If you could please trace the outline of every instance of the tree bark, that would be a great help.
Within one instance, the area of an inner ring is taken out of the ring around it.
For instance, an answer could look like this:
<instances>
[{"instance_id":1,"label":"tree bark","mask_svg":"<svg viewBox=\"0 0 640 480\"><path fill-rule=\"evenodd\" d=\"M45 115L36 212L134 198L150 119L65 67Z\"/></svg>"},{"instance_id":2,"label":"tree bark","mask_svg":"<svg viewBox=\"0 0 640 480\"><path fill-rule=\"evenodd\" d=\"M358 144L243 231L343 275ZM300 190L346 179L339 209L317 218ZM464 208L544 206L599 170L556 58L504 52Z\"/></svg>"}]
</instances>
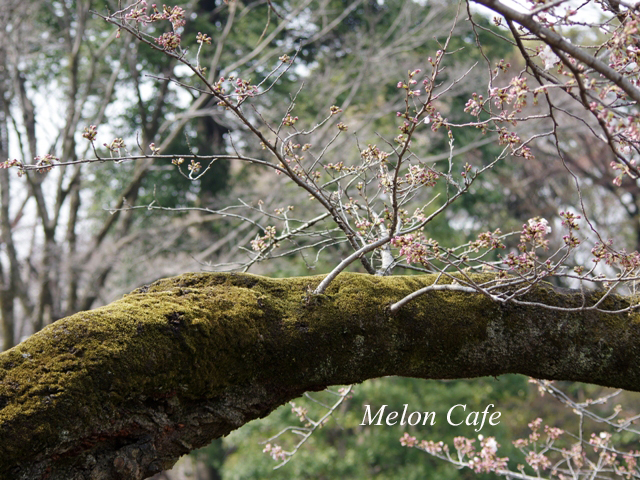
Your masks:
<instances>
[{"instance_id":1,"label":"tree bark","mask_svg":"<svg viewBox=\"0 0 640 480\"><path fill-rule=\"evenodd\" d=\"M61 319L0 356L0 479L60 479L143 479L171 466L182 455L236 429L252 419L265 416L281 404L306 392L320 390L329 385L356 383L375 377L394 375L428 378L459 378L518 373L538 378L581 381L639 391L640 387L640 314L607 314L594 311L564 312L538 307L496 303L483 295L439 290L424 295L391 314L387 307L411 292L435 282L435 275L386 277L342 273L322 295L312 295L323 276L273 279L243 274L187 274L149 284L107 306ZM563 307L578 307L583 303L580 293L539 285L525 299ZM626 307L632 299L612 296L602 306L612 310ZM587 301L594 302L601 293L594 293Z\"/></svg>"}]
</instances>

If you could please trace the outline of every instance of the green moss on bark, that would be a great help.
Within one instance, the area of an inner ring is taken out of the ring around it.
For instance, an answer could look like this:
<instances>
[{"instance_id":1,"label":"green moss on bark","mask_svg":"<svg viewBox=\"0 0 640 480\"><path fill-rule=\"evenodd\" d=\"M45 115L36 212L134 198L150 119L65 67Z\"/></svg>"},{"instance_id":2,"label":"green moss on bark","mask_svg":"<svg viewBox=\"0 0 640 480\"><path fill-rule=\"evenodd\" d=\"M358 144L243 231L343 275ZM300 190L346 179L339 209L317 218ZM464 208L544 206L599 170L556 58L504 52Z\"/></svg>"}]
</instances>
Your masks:
<instances>
[{"instance_id":1,"label":"green moss on bark","mask_svg":"<svg viewBox=\"0 0 640 480\"><path fill-rule=\"evenodd\" d=\"M253 418L262 416L301 392L386 375L399 375L429 378L459 378L516 372L539 377L585 381L640 390L640 373L636 368L640 338L639 315L582 312L566 313L530 306L497 303L482 295L450 291L429 292L390 315L389 306L408 294L433 282L436 276L380 277L342 273L321 296L311 295L323 276L276 279L237 274L187 274L146 285L108 306L59 320L13 349L0 354L0 437L13 439L0 445L0 479L10 471L26 475L37 471L28 465L61 465L81 458L98 460L135 444L142 452L151 443L155 455L165 447L167 463L185 448L174 451L171 443L179 439L195 448ZM566 307L580 307L583 296L574 292L560 292L541 284L526 297L526 301ZM628 306L629 299L611 297L602 307L616 309ZM119 472L129 463L109 461ZM127 449L127 462L137 456ZM478 283L491 277L476 276Z\"/></svg>"}]
</instances>

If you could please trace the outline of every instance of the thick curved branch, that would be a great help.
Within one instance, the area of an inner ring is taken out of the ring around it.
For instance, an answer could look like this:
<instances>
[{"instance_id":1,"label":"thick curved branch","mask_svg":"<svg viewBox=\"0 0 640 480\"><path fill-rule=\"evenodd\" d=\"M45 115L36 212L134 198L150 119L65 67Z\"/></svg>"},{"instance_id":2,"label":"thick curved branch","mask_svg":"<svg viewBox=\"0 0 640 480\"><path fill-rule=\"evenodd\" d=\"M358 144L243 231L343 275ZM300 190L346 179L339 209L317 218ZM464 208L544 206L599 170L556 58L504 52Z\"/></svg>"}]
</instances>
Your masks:
<instances>
[{"instance_id":1,"label":"thick curved branch","mask_svg":"<svg viewBox=\"0 0 640 480\"><path fill-rule=\"evenodd\" d=\"M446 290L429 292L391 314L388 307L407 295L434 282L436 275L389 277L342 273L322 295L311 295L323 276L275 279L242 274L188 274L155 282L107 306L59 320L0 356L0 438L11 440L0 442L0 479L142 479L171 466L179 456L262 416L303 392L389 375L429 378L458 378L519 373L540 378L582 381L640 391L640 315L553 311L533 306L494 303L484 295ZM538 285L523 300L567 307L582 305L581 294ZM607 308L614 310L629 306L629 298L606 298ZM479 283L490 280L488 275L473 277ZM600 293L587 300L594 304Z\"/></svg>"}]
</instances>

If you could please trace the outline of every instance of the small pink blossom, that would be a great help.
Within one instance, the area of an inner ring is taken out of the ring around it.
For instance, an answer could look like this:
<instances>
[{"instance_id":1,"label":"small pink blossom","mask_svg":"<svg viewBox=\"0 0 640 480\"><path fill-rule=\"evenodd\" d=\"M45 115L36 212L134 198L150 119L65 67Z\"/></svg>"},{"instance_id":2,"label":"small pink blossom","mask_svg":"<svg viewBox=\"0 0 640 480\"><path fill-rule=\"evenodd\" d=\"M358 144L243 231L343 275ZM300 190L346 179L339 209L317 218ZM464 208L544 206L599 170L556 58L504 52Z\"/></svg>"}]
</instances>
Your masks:
<instances>
[{"instance_id":1,"label":"small pink blossom","mask_svg":"<svg viewBox=\"0 0 640 480\"><path fill-rule=\"evenodd\" d=\"M544 69L547 70L551 69L555 65L560 62L560 58L554 53L548 44L538 55L540 59L544 62Z\"/></svg>"}]
</instances>

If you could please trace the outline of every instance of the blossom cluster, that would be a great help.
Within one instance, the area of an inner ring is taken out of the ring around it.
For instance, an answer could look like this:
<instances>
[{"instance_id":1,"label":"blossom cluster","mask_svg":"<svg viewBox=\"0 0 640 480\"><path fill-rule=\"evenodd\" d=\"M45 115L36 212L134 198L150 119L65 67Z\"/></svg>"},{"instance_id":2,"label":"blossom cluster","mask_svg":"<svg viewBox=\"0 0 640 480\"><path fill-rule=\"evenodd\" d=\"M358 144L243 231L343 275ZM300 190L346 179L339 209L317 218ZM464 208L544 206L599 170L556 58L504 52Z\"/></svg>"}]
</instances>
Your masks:
<instances>
[{"instance_id":1,"label":"blossom cluster","mask_svg":"<svg viewBox=\"0 0 640 480\"><path fill-rule=\"evenodd\" d=\"M46 154L42 157L38 156L33 159L36 165L38 173L44 173L50 171L53 167L54 162L58 162L60 159L50 154Z\"/></svg>"},{"instance_id":2,"label":"blossom cluster","mask_svg":"<svg viewBox=\"0 0 640 480\"><path fill-rule=\"evenodd\" d=\"M551 228L545 218L536 217L528 220L528 223L523 225L523 230L520 237L520 243L519 248L522 252L526 250L526 244L529 243L535 248L542 248L547 249L550 241L545 237L551 232Z\"/></svg>"},{"instance_id":3,"label":"blossom cluster","mask_svg":"<svg viewBox=\"0 0 640 480\"><path fill-rule=\"evenodd\" d=\"M483 95L479 95L474 92L471 99L469 99L465 105L464 112L469 113L474 116L478 116L482 110L483 103L484 99L483 100Z\"/></svg>"},{"instance_id":4,"label":"blossom cluster","mask_svg":"<svg viewBox=\"0 0 640 480\"><path fill-rule=\"evenodd\" d=\"M412 436L405 432L400 439L400 444L407 447L412 448L414 447L425 451L431 454L438 454L444 451L448 451L448 446L443 443L442 441L436 442L425 440L418 441L416 437Z\"/></svg>"},{"instance_id":5,"label":"blossom cluster","mask_svg":"<svg viewBox=\"0 0 640 480\"><path fill-rule=\"evenodd\" d=\"M0 168L7 169L15 166L18 167L22 166L22 162L18 161L20 160L15 159L9 160L9 159L4 162L0 163Z\"/></svg>"},{"instance_id":6,"label":"blossom cluster","mask_svg":"<svg viewBox=\"0 0 640 480\"><path fill-rule=\"evenodd\" d=\"M596 263L604 262L607 266L614 266L622 269L625 273L629 273L635 271L640 268L640 254L637 250L628 254L625 249L619 251L613 250L613 241L609 239L606 243L596 242L590 253L594 256L593 262Z\"/></svg>"},{"instance_id":7,"label":"blossom cluster","mask_svg":"<svg viewBox=\"0 0 640 480\"><path fill-rule=\"evenodd\" d=\"M471 468L477 473L487 473L495 471L500 471L506 468L508 459L507 457L497 457L497 450L499 446L494 437L488 437L484 438L481 434L479 437L481 441L481 450L471 458L471 452L466 455L469 457L468 464L469 468Z\"/></svg>"},{"instance_id":8,"label":"blossom cluster","mask_svg":"<svg viewBox=\"0 0 640 480\"><path fill-rule=\"evenodd\" d=\"M506 266L510 269L520 274L525 274L535 269L537 257L534 252L528 251L520 254L516 254L512 252L508 253L506 258L503 261Z\"/></svg>"},{"instance_id":9,"label":"blossom cluster","mask_svg":"<svg viewBox=\"0 0 640 480\"><path fill-rule=\"evenodd\" d=\"M266 226L265 229L265 235L256 238L250 242L253 250L259 252L265 249L275 240L276 236L276 230L275 226Z\"/></svg>"},{"instance_id":10,"label":"blossom cluster","mask_svg":"<svg viewBox=\"0 0 640 480\"><path fill-rule=\"evenodd\" d=\"M399 254L405 257L408 263L420 263L425 265L429 263L430 258L437 258L440 254L438 242L430 238L426 239L422 234L406 234L394 237L391 241L392 246L399 249Z\"/></svg>"},{"instance_id":11,"label":"blossom cluster","mask_svg":"<svg viewBox=\"0 0 640 480\"><path fill-rule=\"evenodd\" d=\"M175 51L180 46L181 42L181 38L180 34L177 34L173 32L165 32L159 37L155 39L157 44L167 51Z\"/></svg>"},{"instance_id":12,"label":"blossom cluster","mask_svg":"<svg viewBox=\"0 0 640 480\"><path fill-rule=\"evenodd\" d=\"M294 402L290 402L292 412L296 415L301 422L308 422L308 416L307 418L308 410L308 409L304 407L296 405Z\"/></svg>"},{"instance_id":13,"label":"blossom cluster","mask_svg":"<svg viewBox=\"0 0 640 480\"><path fill-rule=\"evenodd\" d=\"M126 146L123 139L121 138L115 138L110 144L104 143L103 146L104 146L110 151L114 153L119 153L120 150L126 148Z\"/></svg>"},{"instance_id":14,"label":"blossom cluster","mask_svg":"<svg viewBox=\"0 0 640 480\"><path fill-rule=\"evenodd\" d=\"M486 232L482 232L477 236L477 240L470 243L470 248L472 251L479 252L481 248L493 250L498 249L506 249L505 245L501 241L500 236L503 234L499 228L492 232L488 231Z\"/></svg>"},{"instance_id":15,"label":"blossom cluster","mask_svg":"<svg viewBox=\"0 0 640 480\"><path fill-rule=\"evenodd\" d=\"M90 126L84 128L84 132L81 136L92 142L96 139L97 133L97 127L94 125L88 125Z\"/></svg>"},{"instance_id":16,"label":"blossom cluster","mask_svg":"<svg viewBox=\"0 0 640 480\"><path fill-rule=\"evenodd\" d=\"M275 444L273 445L267 443L263 450L264 453L268 453L274 460L286 460L287 454L281 446Z\"/></svg>"},{"instance_id":17,"label":"blossom cluster","mask_svg":"<svg viewBox=\"0 0 640 480\"><path fill-rule=\"evenodd\" d=\"M137 23L146 24L162 20L169 20L171 23L174 30L184 26L186 23L185 14L185 10L178 6L171 7L163 4L162 12L159 11L156 4L151 5L152 12L151 15L147 15L148 5L145 0L141 0L132 6L130 10L125 15L125 20L131 20Z\"/></svg>"},{"instance_id":18,"label":"blossom cluster","mask_svg":"<svg viewBox=\"0 0 640 480\"><path fill-rule=\"evenodd\" d=\"M399 81L397 84L397 88L406 90L409 97L418 96L421 94L420 89L411 90L418 82L414 77L421 73L421 69L416 69L408 72L408 77L409 77L407 82ZM426 87L428 81L424 79L423 83Z\"/></svg>"},{"instance_id":19,"label":"blossom cluster","mask_svg":"<svg viewBox=\"0 0 640 480\"><path fill-rule=\"evenodd\" d=\"M401 445L411 448L418 448L432 455L451 461L461 467L467 467L478 473L482 473L499 472L505 469L507 465L508 458L504 457L497 457L497 451L499 446L494 437L485 437L479 434L480 448L478 452L474 446L475 440L460 436L454 438L454 446L458 455L458 460L454 461L448 455L449 449L447 445L442 442L438 442L423 440L419 441L414 437L405 432L403 436L400 440Z\"/></svg>"},{"instance_id":20,"label":"blossom cluster","mask_svg":"<svg viewBox=\"0 0 640 480\"><path fill-rule=\"evenodd\" d=\"M581 217L580 215L576 215L570 212L561 211L560 216L562 219L562 225L568 228L569 232L568 234L563 236L563 240L566 246L570 248L576 248L581 242L573 233L574 230L579 230L580 228L577 222Z\"/></svg>"},{"instance_id":21,"label":"blossom cluster","mask_svg":"<svg viewBox=\"0 0 640 480\"><path fill-rule=\"evenodd\" d=\"M162 33L159 37L155 38L155 42L167 52L172 52L177 50L181 44L181 35L177 31L186 24L185 10L181 7L163 5L161 12L155 3L151 5L151 12L148 12L148 5L145 0L141 0L128 8L130 9L124 16L124 21L131 21L137 24L145 25L163 20L168 20L172 26L172 31ZM197 39L198 43L211 43L211 39L205 35L199 33Z\"/></svg>"},{"instance_id":22,"label":"blossom cluster","mask_svg":"<svg viewBox=\"0 0 640 480\"><path fill-rule=\"evenodd\" d=\"M405 182L411 186L424 186L431 187L435 186L440 174L429 167L425 167L418 165L409 165L409 172L405 176Z\"/></svg>"},{"instance_id":23,"label":"blossom cluster","mask_svg":"<svg viewBox=\"0 0 640 480\"><path fill-rule=\"evenodd\" d=\"M257 86L252 84L249 80L244 79L240 78L236 78L232 76L229 80L234 81L234 92L236 96L237 102L238 105L242 103L246 98L255 96L259 91ZM291 125L297 120L296 116L295 119Z\"/></svg>"}]
</instances>

